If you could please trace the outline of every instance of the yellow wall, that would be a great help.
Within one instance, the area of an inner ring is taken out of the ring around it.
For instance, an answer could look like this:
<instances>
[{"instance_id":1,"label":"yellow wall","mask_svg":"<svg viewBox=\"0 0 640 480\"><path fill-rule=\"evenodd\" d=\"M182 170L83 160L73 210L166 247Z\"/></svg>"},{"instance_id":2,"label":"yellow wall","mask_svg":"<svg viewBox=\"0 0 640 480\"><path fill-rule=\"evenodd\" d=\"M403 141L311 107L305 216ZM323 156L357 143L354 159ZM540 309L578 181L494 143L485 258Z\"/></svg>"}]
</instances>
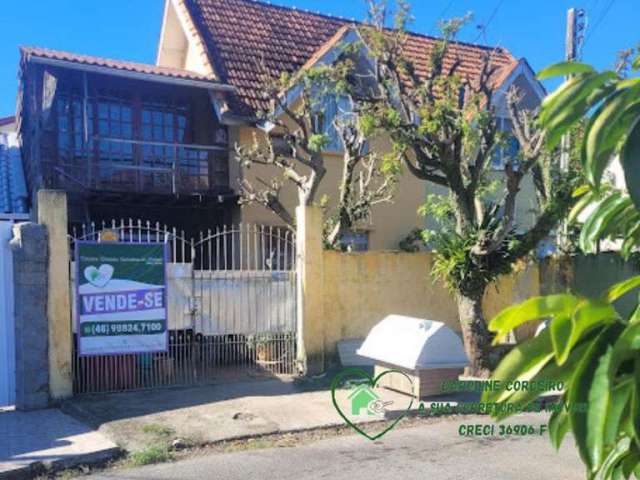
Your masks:
<instances>
[{"instance_id":1,"label":"yellow wall","mask_svg":"<svg viewBox=\"0 0 640 480\"><path fill-rule=\"evenodd\" d=\"M400 314L441 321L458 331L459 325L454 297L439 283L434 283L431 276L432 254L426 253L384 252L344 253L324 251L324 279L323 284L325 347L329 354L334 353L338 340L365 337L372 327L389 314ZM505 307L539 293L539 277L537 266L522 267L514 275L501 278L495 287L490 287L484 301L485 316L489 319Z\"/></svg>"},{"instance_id":2,"label":"yellow wall","mask_svg":"<svg viewBox=\"0 0 640 480\"><path fill-rule=\"evenodd\" d=\"M425 200L427 185L406 171L401 177L392 203L379 204L374 207L370 224L363 227L369 231L369 245L371 250L397 249L400 241L405 238L410 231L417 227L424 228L424 219L418 215L417 209ZM327 172L320 185L316 199L317 203L326 195L329 200L329 208L335 207L337 198L343 163L340 155L328 153L324 155ZM240 175L254 185L260 187L260 180L268 182L274 177L282 181L281 172L277 169L260 165L254 165L233 173L231 177L231 184L237 189L237 181ZM247 205L242 208L242 222L270 225L279 225L283 223L271 212L259 205ZM256 129L245 127L231 129L230 138L241 145L252 145L256 133L260 140L264 139L263 133ZM298 202L297 192L291 183L285 182L281 192L281 201L293 215ZM231 159L232 168L237 168L237 162ZM384 146L377 146L380 150L385 151Z\"/></svg>"}]
</instances>

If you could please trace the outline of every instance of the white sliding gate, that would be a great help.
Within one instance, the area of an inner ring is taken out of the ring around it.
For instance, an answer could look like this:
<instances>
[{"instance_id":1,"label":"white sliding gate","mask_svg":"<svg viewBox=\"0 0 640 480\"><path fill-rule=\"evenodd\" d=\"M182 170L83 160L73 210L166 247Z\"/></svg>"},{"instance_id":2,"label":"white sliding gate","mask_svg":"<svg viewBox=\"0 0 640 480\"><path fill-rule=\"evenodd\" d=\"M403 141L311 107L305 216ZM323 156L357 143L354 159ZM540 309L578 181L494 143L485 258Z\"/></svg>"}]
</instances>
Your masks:
<instances>
[{"instance_id":1,"label":"white sliding gate","mask_svg":"<svg viewBox=\"0 0 640 480\"><path fill-rule=\"evenodd\" d=\"M13 268L12 255L9 246L9 242L12 236L12 221L0 221L0 407L13 405L15 401L15 337L13 283Z\"/></svg>"}]
</instances>

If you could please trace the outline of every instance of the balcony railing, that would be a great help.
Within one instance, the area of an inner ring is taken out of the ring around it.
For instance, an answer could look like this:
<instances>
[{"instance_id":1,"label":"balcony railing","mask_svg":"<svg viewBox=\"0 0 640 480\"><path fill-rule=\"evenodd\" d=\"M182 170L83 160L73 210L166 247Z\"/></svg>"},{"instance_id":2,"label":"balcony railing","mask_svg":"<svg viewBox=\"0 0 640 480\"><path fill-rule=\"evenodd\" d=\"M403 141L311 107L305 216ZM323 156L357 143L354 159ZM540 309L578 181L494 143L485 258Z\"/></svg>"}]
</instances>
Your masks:
<instances>
[{"instance_id":1,"label":"balcony railing","mask_svg":"<svg viewBox=\"0 0 640 480\"><path fill-rule=\"evenodd\" d=\"M178 194L181 193L213 193L228 189L229 185L228 158L228 151L226 147L130 140L100 137L94 137L90 148L72 155L57 155L57 161L43 162L46 178L52 181L52 187L75 191L82 190L92 190L135 193Z\"/></svg>"}]
</instances>

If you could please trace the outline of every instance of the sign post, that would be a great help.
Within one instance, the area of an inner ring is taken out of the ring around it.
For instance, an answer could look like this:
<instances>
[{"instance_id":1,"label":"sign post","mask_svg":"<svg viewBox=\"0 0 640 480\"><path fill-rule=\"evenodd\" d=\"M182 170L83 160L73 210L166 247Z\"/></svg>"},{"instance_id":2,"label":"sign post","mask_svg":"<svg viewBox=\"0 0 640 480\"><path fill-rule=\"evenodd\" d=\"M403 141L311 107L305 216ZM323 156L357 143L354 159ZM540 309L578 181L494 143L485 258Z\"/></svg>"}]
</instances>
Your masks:
<instances>
[{"instance_id":1,"label":"sign post","mask_svg":"<svg viewBox=\"0 0 640 480\"><path fill-rule=\"evenodd\" d=\"M112 243L76 242L76 282L78 351L81 356L163 352L168 350L166 271L167 247L162 243Z\"/></svg>"}]
</instances>

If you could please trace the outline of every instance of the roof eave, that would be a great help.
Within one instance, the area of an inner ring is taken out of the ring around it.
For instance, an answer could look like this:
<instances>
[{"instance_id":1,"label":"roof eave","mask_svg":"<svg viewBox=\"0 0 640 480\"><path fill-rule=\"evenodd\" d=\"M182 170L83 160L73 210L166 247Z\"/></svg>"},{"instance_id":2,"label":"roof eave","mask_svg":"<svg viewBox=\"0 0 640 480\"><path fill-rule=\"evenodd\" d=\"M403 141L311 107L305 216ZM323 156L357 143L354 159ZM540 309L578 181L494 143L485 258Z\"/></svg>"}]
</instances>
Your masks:
<instances>
[{"instance_id":1,"label":"roof eave","mask_svg":"<svg viewBox=\"0 0 640 480\"><path fill-rule=\"evenodd\" d=\"M61 67L86 72L139 80L197 88L202 88L210 90L231 93L237 90L231 85L217 83L210 81L176 77L167 75L151 73L138 72L110 67L106 66L85 64L67 60L53 59L31 54L29 58L30 62L52 66Z\"/></svg>"}]
</instances>

